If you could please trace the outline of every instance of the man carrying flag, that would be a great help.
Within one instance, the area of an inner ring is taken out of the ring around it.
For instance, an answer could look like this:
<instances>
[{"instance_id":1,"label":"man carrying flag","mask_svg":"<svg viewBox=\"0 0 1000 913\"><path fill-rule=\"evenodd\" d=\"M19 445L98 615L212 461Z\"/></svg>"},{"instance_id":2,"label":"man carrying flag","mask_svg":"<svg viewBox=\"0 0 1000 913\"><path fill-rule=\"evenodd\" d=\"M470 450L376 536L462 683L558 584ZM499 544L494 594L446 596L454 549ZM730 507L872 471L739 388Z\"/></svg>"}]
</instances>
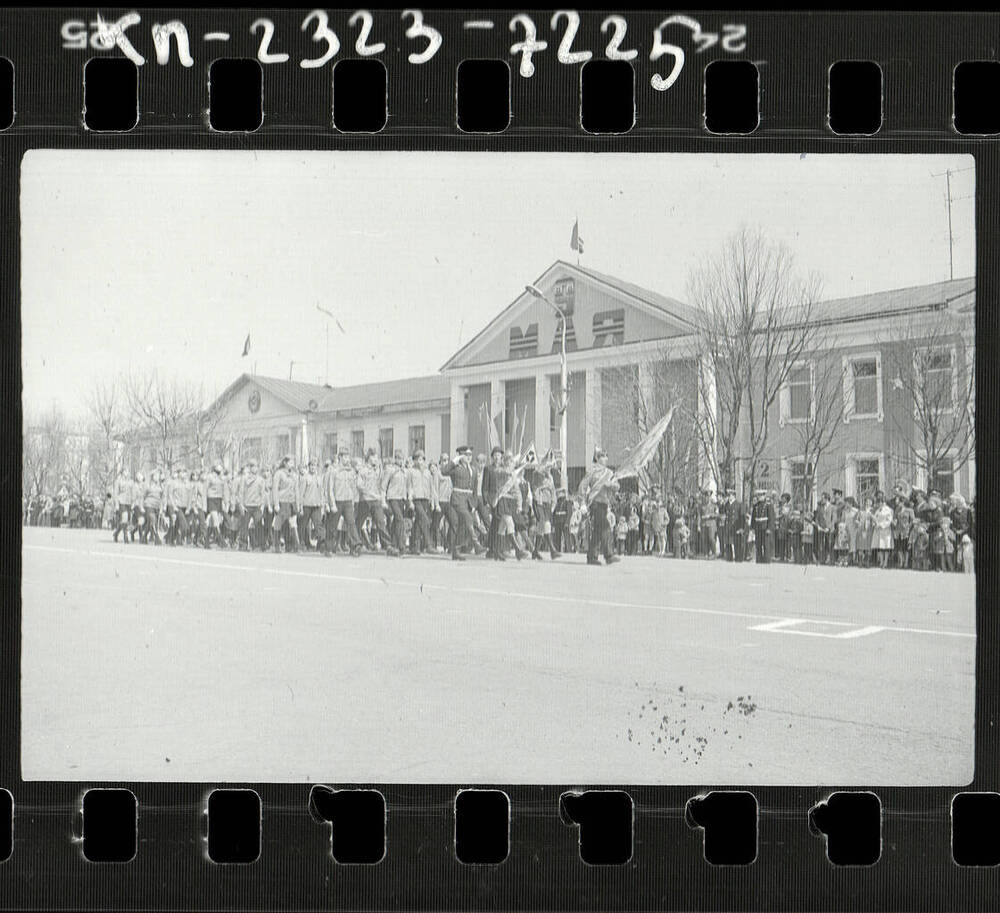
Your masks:
<instances>
[{"instance_id":1,"label":"man carrying flag","mask_svg":"<svg viewBox=\"0 0 1000 913\"><path fill-rule=\"evenodd\" d=\"M599 445L594 452L592 469L586 474L580 484L578 491L588 504L591 520L591 528L588 540L587 565L599 565L598 550L602 551L607 566L619 559L612 553L607 518L610 494L618 491L620 486L613 472L608 466L608 458L606 453Z\"/></svg>"}]
</instances>

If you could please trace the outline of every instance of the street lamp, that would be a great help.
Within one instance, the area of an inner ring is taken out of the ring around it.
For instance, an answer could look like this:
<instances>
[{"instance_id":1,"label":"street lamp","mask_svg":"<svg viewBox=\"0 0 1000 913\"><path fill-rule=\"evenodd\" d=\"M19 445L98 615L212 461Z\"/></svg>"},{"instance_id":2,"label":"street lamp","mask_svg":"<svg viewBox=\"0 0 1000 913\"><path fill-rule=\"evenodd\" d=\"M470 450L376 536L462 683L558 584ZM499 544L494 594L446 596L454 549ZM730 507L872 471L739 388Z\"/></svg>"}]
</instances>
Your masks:
<instances>
[{"instance_id":1,"label":"street lamp","mask_svg":"<svg viewBox=\"0 0 1000 913\"><path fill-rule=\"evenodd\" d=\"M568 419L567 415L568 399L568 375L566 353L567 318L564 310L550 300L542 291L533 285L525 285L525 290L533 297L547 303L561 318L560 381L559 411L561 416L560 429L560 464L561 486L568 495L569 488L566 467L566 460L568 437Z\"/></svg>"}]
</instances>

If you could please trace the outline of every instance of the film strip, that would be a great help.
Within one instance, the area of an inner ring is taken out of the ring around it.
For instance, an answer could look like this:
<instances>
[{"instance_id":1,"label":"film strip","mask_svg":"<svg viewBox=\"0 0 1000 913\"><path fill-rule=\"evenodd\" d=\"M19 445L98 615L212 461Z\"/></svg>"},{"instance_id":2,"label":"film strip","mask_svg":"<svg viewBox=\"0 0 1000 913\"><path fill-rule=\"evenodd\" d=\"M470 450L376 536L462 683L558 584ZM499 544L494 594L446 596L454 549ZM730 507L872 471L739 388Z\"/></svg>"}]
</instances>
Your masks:
<instances>
[{"instance_id":1,"label":"film strip","mask_svg":"<svg viewBox=\"0 0 1000 913\"><path fill-rule=\"evenodd\" d=\"M994 15L530 10L8 10L0 14L0 152L4 232L2 689L0 753L0 905L5 909L355 909L585 908L740 909L985 908L998 893L997 672L991 470L995 394L998 86ZM722 293L740 263L739 307Z\"/></svg>"}]
</instances>

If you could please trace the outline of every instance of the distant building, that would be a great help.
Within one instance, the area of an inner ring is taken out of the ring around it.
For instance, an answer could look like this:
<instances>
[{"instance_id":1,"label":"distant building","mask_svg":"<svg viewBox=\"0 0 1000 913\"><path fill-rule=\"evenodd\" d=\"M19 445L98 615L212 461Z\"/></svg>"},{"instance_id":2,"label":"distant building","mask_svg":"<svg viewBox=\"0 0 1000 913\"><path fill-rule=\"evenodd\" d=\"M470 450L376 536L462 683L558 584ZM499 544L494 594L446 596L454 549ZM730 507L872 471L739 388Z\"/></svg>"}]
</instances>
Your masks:
<instances>
[{"instance_id":1,"label":"distant building","mask_svg":"<svg viewBox=\"0 0 1000 913\"><path fill-rule=\"evenodd\" d=\"M791 493L839 488L856 495L890 487L896 479L975 495L975 457L966 460L960 446L937 456L934 479L929 479L919 457L920 416L906 368L932 339L935 351L925 366L936 390L955 390L954 403L971 376L974 353L974 279L966 278L822 302L812 316L824 325L822 352L809 352L796 364L770 410L766 446L759 462L760 483ZM463 443L488 453L488 415L493 415L505 443L534 443L539 452L559 446L559 425L554 396L559 391L561 316L546 303L524 291L446 362L438 375L338 388L243 374L219 397L213 438L217 458L240 464L251 456L271 462L285 454L326 459L342 445L359 457L370 446L386 455L423 449L432 458ZM669 400L680 406L667 440L683 470L673 479L680 486L715 485L710 460L693 439L690 428L699 409L716 409L714 382L693 353L701 313L694 307L620 279L559 260L532 283L566 315L569 386L567 466L571 485L584 474L597 443L607 448L613 464L621 461ZM823 379L834 375L843 401L831 440L813 466L803 459L802 431L817 410ZM934 328L944 314L949 320L946 337ZM968 415L955 417L973 427L971 404ZM643 415L643 391L648 391L648 415Z\"/></svg>"},{"instance_id":2,"label":"distant building","mask_svg":"<svg viewBox=\"0 0 1000 913\"><path fill-rule=\"evenodd\" d=\"M448 380L437 375L340 388L260 376L242 374L220 396L212 406L213 444L211 459L230 465L242 464L252 457L272 464L287 454L300 461L316 458L321 461L335 456L339 447L348 447L352 455L361 456L371 446L389 458L396 449L409 453L421 448L434 458L450 448Z\"/></svg>"}]
</instances>

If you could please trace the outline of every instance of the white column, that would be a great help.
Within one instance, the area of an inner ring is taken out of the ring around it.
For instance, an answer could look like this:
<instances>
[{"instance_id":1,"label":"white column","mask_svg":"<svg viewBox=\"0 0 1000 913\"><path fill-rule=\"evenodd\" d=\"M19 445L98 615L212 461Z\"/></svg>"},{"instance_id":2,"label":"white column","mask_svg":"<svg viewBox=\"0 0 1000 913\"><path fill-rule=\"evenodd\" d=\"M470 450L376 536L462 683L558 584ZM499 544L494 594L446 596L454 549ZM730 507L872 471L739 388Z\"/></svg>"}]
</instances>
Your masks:
<instances>
[{"instance_id":1,"label":"white column","mask_svg":"<svg viewBox=\"0 0 1000 913\"><path fill-rule=\"evenodd\" d=\"M535 375L535 419L534 438L537 455L540 459L551 446L550 414L552 387L550 376L543 372Z\"/></svg>"},{"instance_id":2,"label":"white column","mask_svg":"<svg viewBox=\"0 0 1000 913\"><path fill-rule=\"evenodd\" d=\"M459 446L465 443L466 428L465 415L465 388L456 382L452 380L450 395L450 447L452 452Z\"/></svg>"},{"instance_id":3,"label":"white column","mask_svg":"<svg viewBox=\"0 0 1000 913\"><path fill-rule=\"evenodd\" d=\"M601 444L602 428L602 374L599 368L587 368L585 385L584 460L584 465L588 467L593 457L594 448Z\"/></svg>"},{"instance_id":4,"label":"white column","mask_svg":"<svg viewBox=\"0 0 1000 913\"><path fill-rule=\"evenodd\" d=\"M300 459L302 463L307 463L309 459L308 425L307 419L304 415L301 421L301 438L300 442L301 446L301 452Z\"/></svg>"},{"instance_id":5,"label":"white column","mask_svg":"<svg viewBox=\"0 0 1000 913\"><path fill-rule=\"evenodd\" d=\"M505 418L505 380L493 379L491 383L490 402L490 410L496 425L501 445L506 449L508 445L505 432L506 425Z\"/></svg>"}]
</instances>

